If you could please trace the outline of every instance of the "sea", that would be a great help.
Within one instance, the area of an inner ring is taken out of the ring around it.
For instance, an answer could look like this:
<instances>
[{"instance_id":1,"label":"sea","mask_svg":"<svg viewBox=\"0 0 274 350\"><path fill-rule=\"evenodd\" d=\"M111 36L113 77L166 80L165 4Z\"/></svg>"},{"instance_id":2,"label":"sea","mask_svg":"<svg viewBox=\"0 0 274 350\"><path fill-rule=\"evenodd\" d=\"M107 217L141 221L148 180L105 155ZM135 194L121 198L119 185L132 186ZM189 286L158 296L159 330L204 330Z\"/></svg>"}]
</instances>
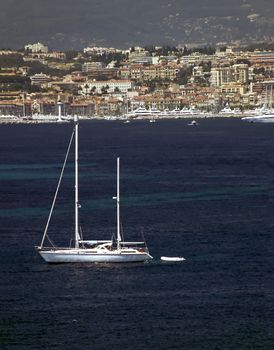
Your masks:
<instances>
[{"instance_id":1,"label":"sea","mask_svg":"<svg viewBox=\"0 0 274 350\"><path fill-rule=\"evenodd\" d=\"M200 119L198 126L189 126L189 120L159 121L153 124L146 121L134 121L126 124L120 121L84 121L79 124L80 217L81 229L85 239L110 239L115 230L116 220L115 202L112 197L116 195L116 157L120 156L121 170L121 214L124 240L139 240L144 236L153 260L147 263L121 264L63 264L49 265L43 261L33 247L40 244L74 124L0 125L0 349L23 350L49 349L64 350L122 350L274 350L274 124L250 124L234 118ZM55 245L68 246L73 236L74 152L69 158L49 229L49 236ZM181 262L162 262L160 256L185 257Z\"/></svg>"}]
</instances>

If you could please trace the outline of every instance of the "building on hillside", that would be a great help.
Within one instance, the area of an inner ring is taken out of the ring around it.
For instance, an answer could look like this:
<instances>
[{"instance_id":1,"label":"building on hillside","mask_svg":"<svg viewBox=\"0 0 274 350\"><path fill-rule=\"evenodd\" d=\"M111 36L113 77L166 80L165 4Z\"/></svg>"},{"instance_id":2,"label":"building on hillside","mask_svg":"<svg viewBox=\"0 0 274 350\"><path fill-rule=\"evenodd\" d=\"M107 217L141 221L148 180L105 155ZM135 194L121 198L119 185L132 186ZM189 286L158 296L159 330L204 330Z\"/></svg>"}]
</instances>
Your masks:
<instances>
[{"instance_id":1,"label":"building on hillside","mask_svg":"<svg viewBox=\"0 0 274 350\"><path fill-rule=\"evenodd\" d=\"M23 104L19 100L11 101L6 101L2 100L4 101L0 101L0 118L1 120L1 116L5 116L9 115L16 116L23 116Z\"/></svg>"},{"instance_id":2,"label":"building on hillside","mask_svg":"<svg viewBox=\"0 0 274 350\"><path fill-rule=\"evenodd\" d=\"M118 74L121 79L132 79L138 81L146 81L155 79L168 80L173 81L177 77L180 70L180 66L173 64L159 64L155 65L132 65L128 67L118 69Z\"/></svg>"},{"instance_id":3,"label":"building on hillside","mask_svg":"<svg viewBox=\"0 0 274 350\"><path fill-rule=\"evenodd\" d=\"M1 57L3 55L22 55L24 54L15 50L10 50L2 49L1 51L0 49L0 53Z\"/></svg>"},{"instance_id":4,"label":"building on hillside","mask_svg":"<svg viewBox=\"0 0 274 350\"><path fill-rule=\"evenodd\" d=\"M81 85L81 92L83 95L87 95L93 93L91 92L95 92L102 93L103 91L107 92L111 92L118 91L125 93L128 91L133 89L134 85L132 81L128 80L108 80L106 81L88 81L85 83Z\"/></svg>"},{"instance_id":5,"label":"building on hillside","mask_svg":"<svg viewBox=\"0 0 274 350\"><path fill-rule=\"evenodd\" d=\"M248 84L249 80L249 69L248 64L235 64L231 67L232 69L233 81L236 82L244 84Z\"/></svg>"},{"instance_id":6,"label":"building on hillside","mask_svg":"<svg viewBox=\"0 0 274 350\"><path fill-rule=\"evenodd\" d=\"M82 64L82 72L87 73L94 70L99 69L105 68L106 66L104 62L86 62Z\"/></svg>"},{"instance_id":7,"label":"building on hillside","mask_svg":"<svg viewBox=\"0 0 274 350\"><path fill-rule=\"evenodd\" d=\"M244 93L241 97L241 104L243 107L244 108L248 108L256 106L258 102L258 98L256 93L252 92L246 92L248 93Z\"/></svg>"},{"instance_id":8,"label":"building on hillside","mask_svg":"<svg viewBox=\"0 0 274 350\"><path fill-rule=\"evenodd\" d=\"M73 92L73 91L77 92L82 82L76 82L71 80L65 79L64 79L60 81L52 81L47 84L48 87L52 87L53 88L57 91L69 91Z\"/></svg>"},{"instance_id":9,"label":"building on hillside","mask_svg":"<svg viewBox=\"0 0 274 350\"><path fill-rule=\"evenodd\" d=\"M39 85L37 86L47 83L49 81L49 77L45 74L41 73L37 73L39 74L36 74L30 77L31 83L33 85Z\"/></svg>"},{"instance_id":10,"label":"building on hillside","mask_svg":"<svg viewBox=\"0 0 274 350\"><path fill-rule=\"evenodd\" d=\"M19 91L3 91L1 92L0 93L0 101L14 101L20 99L20 98L22 95L23 94Z\"/></svg>"},{"instance_id":11,"label":"building on hillside","mask_svg":"<svg viewBox=\"0 0 274 350\"><path fill-rule=\"evenodd\" d=\"M96 103L93 101L74 101L70 106L72 115L85 116L94 116L96 113Z\"/></svg>"},{"instance_id":12,"label":"building on hillside","mask_svg":"<svg viewBox=\"0 0 274 350\"><path fill-rule=\"evenodd\" d=\"M137 80L141 80L143 77L143 66L141 65L132 65L128 67L126 67L118 68L118 74L119 78L126 80L130 79Z\"/></svg>"},{"instance_id":13,"label":"building on hillside","mask_svg":"<svg viewBox=\"0 0 274 350\"><path fill-rule=\"evenodd\" d=\"M118 69L116 68L96 68L98 69L90 70L87 74L87 80L107 80L116 79L118 75Z\"/></svg>"},{"instance_id":14,"label":"building on hillside","mask_svg":"<svg viewBox=\"0 0 274 350\"><path fill-rule=\"evenodd\" d=\"M196 85L192 84L186 84L188 85L184 85L180 86L181 95L184 96L190 95L194 95L196 93L197 87Z\"/></svg>"},{"instance_id":15,"label":"building on hillside","mask_svg":"<svg viewBox=\"0 0 274 350\"><path fill-rule=\"evenodd\" d=\"M224 83L221 88L221 90L222 94L227 95L232 95L237 94L242 95L246 93L247 91L246 86L243 84L236 83L232 82L227 82L229 83Z\"/></svg>"},{"instance_id":16,"label":"building on hillside","mask_svg":"<svg viewBox=\"0 0 274 350\"><path fill-rule=\"evenodd\" d=\"M217 87L230 82L234 82L244 84L248 84L249 80L249 69L248 64L235 64L231 66L214 67L211 69L211 73L210 82L212 86L216 86Z\"/></svg>"},{"instance_id":17,"label":"building on hillside","mask_svg":"<svg viewBox=\"0 0 274 350\"><path fill-rule=\"evenodd\" d=\"M216 60L216 55L209 55L203 54L196 52L186 56L182 56L180 59L181 64L190 65L197 65L202 63L203 62L211 62L215 60Z\"/></svg>"},{"instance_id":18,"label":"building on hillside","mask_svg":"<svg viewBox=\"0 0 274 350\"><path fill-rule=\"evenodd\" d=\"M255 51L254 53L250 54L250 58L249 58L251 63L253 64L262 63L274 63L274 51Z\"/></svg>"},{"instance_id":19,"label":"building on hillside","mask_svg":"<svg viewBox=\"0 0 274 350\"><path fill-rule=\"evenodd\" d=\"M247 93L247 89L246 85L238 83L232 82L227 82L229 83L224 83L221 87L221 92L222 100L226 103L227 103L231 106L241 106L242 96Z\"/></svg>"},{"instance_id":20,"label":"building on hillside","mask_svg":"<svg viewBox=\"0 0 274 350\"><path fill-rule=\"evenodd\" d=\"M217 86L215 87L221 86L225 83L233 81L232 80L232 72L230 67L214 67L216 68L212 68L211 71L210 82L211 86Z\"/></svg>"},{"instance_id":21,"label":"building on hillside","mask_svg":"<svg viewBox=\"0 0 274 350\"><path fill-rule=\"evenodd\" d=\"M142 48L136 47L135 46L134 51L131 51L128 56L128 61L132 63L145 64L152 64L153 60L151 54L150 56L149 52Z\"/></svg>"},{"instance_id":22,"label":"building on hillside","mask_svg":"<svg viewBox=\"0 0 274 350\"><path fill-rule=\"evenodd\" d=\"M26 50L24 51L29 51L33 53L48 53L48 47L39 42L34 44L29 44L25 45L24 49Z\"/></svg>"},{"instance_id":23,"label":"building on hillside","mask_svg":"<svg viewBox=\"0 0 274 350\"><path fill-rule=\"evenodd\" d=\"M114 53L118 53L122 52L122 50L115 48L109 47L102 47L90 46L92 47L88 47L84 48L83 52L89 55L100 55Z\"/></svg>"}]
</instances>

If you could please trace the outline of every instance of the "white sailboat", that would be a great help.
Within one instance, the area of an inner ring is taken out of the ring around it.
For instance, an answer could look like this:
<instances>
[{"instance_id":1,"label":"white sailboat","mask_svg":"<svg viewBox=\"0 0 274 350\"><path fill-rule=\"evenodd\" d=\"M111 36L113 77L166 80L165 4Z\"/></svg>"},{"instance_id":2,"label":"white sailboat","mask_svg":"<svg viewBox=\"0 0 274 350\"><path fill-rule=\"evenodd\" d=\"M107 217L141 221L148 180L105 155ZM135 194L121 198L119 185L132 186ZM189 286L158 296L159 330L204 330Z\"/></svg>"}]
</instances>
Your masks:
<instances>
[{"instance_id":1,"label":"white sailboat","mask_svg":"<svg viewBox=\"0 0 274 350\"><path fill-rule=\"evenodd\" d=\"M63 166L50 212L46 226L40 246L36 247L37 251L46 262L51 263L117 263L142 262L153 259L148 250L145 242L125 242L122 238L120 227L120 161L117 157L117 195L112 199L116 199L117 207L117 234L115 240L83 240L80 234L79 217L79 213L78 174L78 120L76 116L75 121L75 125ZM45 239L49 237L47 234L48 228L55 203L63 174L73 138L75 139L75 218L74 247L67 247L63 248L55 247L52 243L50 247L44 247Z\"/></svg>"}]
</instances>

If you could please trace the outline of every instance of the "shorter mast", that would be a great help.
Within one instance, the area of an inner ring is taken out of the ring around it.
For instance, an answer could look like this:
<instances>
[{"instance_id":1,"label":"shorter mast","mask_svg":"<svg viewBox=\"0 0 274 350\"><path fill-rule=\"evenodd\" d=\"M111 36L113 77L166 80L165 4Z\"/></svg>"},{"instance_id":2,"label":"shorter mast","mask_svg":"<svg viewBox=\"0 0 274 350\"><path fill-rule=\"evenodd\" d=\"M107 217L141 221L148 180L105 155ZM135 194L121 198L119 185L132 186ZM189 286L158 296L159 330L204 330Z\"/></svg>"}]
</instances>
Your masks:
<instances>
[{"instance_id":1,"label":"shorter mast","mask_svg":"<svg viewBox=\"0 0 274 350\"><path fill-rule=\"evenodd\" d=\"M117 202L117 249L119 250L121 247L121 243L120 224L120 159L121 158L117 157L117 194L116 198Z\"/></svg>"}]
</instances>

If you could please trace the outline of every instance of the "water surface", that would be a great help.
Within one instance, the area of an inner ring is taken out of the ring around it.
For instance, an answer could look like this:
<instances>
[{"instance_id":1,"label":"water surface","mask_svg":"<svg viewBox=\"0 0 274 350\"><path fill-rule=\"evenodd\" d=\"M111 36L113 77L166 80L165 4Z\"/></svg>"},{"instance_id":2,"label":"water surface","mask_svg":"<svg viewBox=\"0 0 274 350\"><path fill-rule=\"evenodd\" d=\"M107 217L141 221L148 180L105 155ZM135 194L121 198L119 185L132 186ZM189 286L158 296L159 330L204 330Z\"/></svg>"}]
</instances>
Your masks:
<instances>
[{"instance_id":1,"label":"water surface","mask_svg":"<svg viewBox=\"0 0 274 350\"><path fill-rule=\"evenodd\" d=\"M116 191L116 156L121 157L121 195L123 231L127 239L139 240L143 231L154 259L152 263L125 265L46 265L32 248L40 242L71 133L72 125L0 125L0 238L0 349L35 349L153 349L204 350L274 349L273 265L274 197L273 183L274 173L274 125L254 125L231 119L216 120L202 120L198 127L190 127L187 120L163 121L158 123L136 122L125 124L118 122L84 122L80 124L80 170L81 226L86 239L108 239L115 230L115 203L112 198ZM67 168L50 229L51 237L56 244L67 244L73 235L73 154ZM187 259L182 263L164 263L159 260L161 256L183 256Z\"/></svg>"}]
</instances>

